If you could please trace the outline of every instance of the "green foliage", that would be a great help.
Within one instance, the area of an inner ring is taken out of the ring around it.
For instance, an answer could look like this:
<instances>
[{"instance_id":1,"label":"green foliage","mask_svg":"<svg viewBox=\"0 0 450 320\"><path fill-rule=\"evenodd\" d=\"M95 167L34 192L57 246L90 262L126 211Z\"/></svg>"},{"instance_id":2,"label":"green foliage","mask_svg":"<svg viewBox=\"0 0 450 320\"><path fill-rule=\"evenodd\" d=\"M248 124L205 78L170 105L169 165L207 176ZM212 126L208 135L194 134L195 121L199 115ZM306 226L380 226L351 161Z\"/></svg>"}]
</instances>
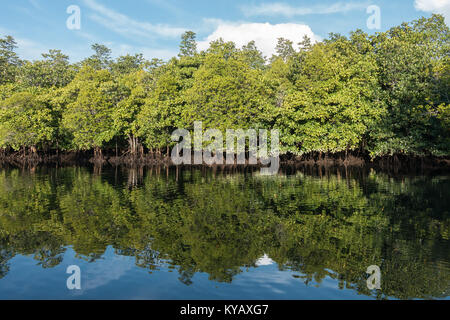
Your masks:
<instances>
[{"instance_id":1,"label":"green foliage","mask_svg":"<svg viewBox=\"0 0 450 320\"><path fill-rule=\"evenodd\" d=\"M188 128L192 128L194 121L202 121L205 128L217 128L223 132L227 129L249 128L258 126L258 119L264 108L265 91L262 72L246 63L246 57L239 52L234 52L227 43L216 43L213 50L205 55L201 67L194 73L192 85L185 93L186 106L182 111L184 120Z\"/></svg>"},{"instance_id":2,"label":"green foliage","mask_svg":"<svg viewBox=\"0 0 450 320\"><path fill-rule=\"evenodd\" d=\"M138 120L138 116L141 111L146 99L148 90L150 90L154 80L151 75L141 70L136 72L127 74L119 79L118 90L115 94L120 93L121 95L117 104L111 111L112 112L111 116L115 133L119 137L125 135L128 139L130 150L133 154L137 152L138 143L137 139L140 128Z\"/></svg>"},{"instance_id":3,"label":"green foliage","mask_svg":"<svg viewBox=\"0 0 450 320\"><path fill-rule=\"evenodd\" d=\"M0 38L0 85L8 83L14 82L17 69L20 63L20 61L15 51L17 45L14 39L10 36L6 36L5 38Z\"/></svg>"},{"instance_id":4,"label":"green foliage","mask_svg":"<svg viewBox=\"0 0 450 320\"><path fill-rule=\"evenodd\" d=\"M280 58L284 61L286 62L296 54L295 50L293 46L293 42L287 39L282 38L278 38L278 41L275 49L277 54L271 59L274 60Z\"/></svg>"},{"instance_id":5,"label":"green foliage","mask_svg":"<svg viewBox=\"0 0 450 320\"><path fill-rule=\"evenodd\" d=\"M368 149L375 155L394 154L398 153L423 155L432 154L439 155L445 150L439 150L440 138L442 134L439 122L436 118L436 108L443 102L448 103L448 79L442 78L445 74L438 71L448 69L448 57L450 41L450 33L442 16L434 16L429 19L421 19L409 24L405 23L373 38L374 47L376 51L376 57L379 68L378 78L381 91L380 98L385 102L388 113L381 123L374 127L371 144Z\"/></svg>"},{"instance_id":6,"label":"green foliage","mask_svg":"<svg viewBox=\"0 0 450 320\"><path fill-rule=\"evenodd\" d=\"M305 53L298 56L302 59L299 69L290 72L295 75L291 81L295 81L279 111L277 126L281 131L281 140L284 144L285 150L295 154L309 153L314 151L327 152L338 152L346 150L353 150L359 147L368 132L368 128L379 119L383 112L382 107L375 99L375 93L377 86L377 67L373 55L360 50L354 39L339 38L338 40L317 44ZM368 43L366 35L362 35L363 45ZM291 68L295 68L297 64L292 64Z\"/></svg>"},{"instance_id":7,"label":"green foliage","mask_svg":"<svg viewBox=\"0 0 450 320\"><path fill-rule=\"evenodd\" d=\"M194 56L197 52L196 35L195 33L191 31L187 31L182 35L181 40L182 38L180 45L180 51L179 55L180 57L185 56Z\"/></svg>"},{"instance_id":8,"label":"green foliage","mask_svg":"<svg viewBox=\"0 0 450 320\"><path fill-rule=\"evenodd\" d=\"M99 148L114 137L115 133L113 125L112 113L118 102L118 85L114 80L110 72L106 70L96 70L88 66L81 69L71 84L66 87L63 94L63 99L66 104L63 115L62 126L74 136L72 142L75 148L81 150L87 150L93 148Z\"/></svg>"},{"instance_id":9,"label":"green foliage","mask_svg":"<svg viewBox=\"0 0 450 320\"><path fill-rule=\"evenodd\" d=\"M251 68L263 70L266 66L266 59L263 55L263 54L256 46L255 41L250 41L248 44L243 46L242 49L242 54L244 58L246 64L250 66Z\"/></svg>"},{"instance_id":10,"label":"green foliage","mask_svg":"<svg viewBox=\"0 0 450 320\"><path fill-rule=\"evenodd\" d=\"M58 50L51 50L38 61L20 61L15 52L16 44L12 36L0 40L0 100L3 106L18 105L10 99L15 95L32 98L28 109L37 104L46 110L50 118L41 125L22 124L15 129L13 111L1 111L6 122L1 125L4 148L12 145L16 149L34 144L40 149L45 146L51 149L88 149L111 147L110 142L115 141L121 148L128 140L128 150L134 155L144 144L148 149L159 150L172 146L171 133L178 128L192 130L194 121L203 121L204 128L221 129L276 128L280 130L281 152L297 155L312 153L332 153L356 150L374 157L399 154L446 156L450 155L449 105L450 79L450 32L442 16L434 15L370 36L358 29L347 37L334 33L322 42L313 43L306 37L295 48L292 41L279 37L274 56L267 60L252 41L241 48L222 39L211 42L208 49L198 52L195 32L189 31L182 35L179 55L166 62L155 59L147 62L141 54L127 55L112 59L110 49L100 44L93 44L94 54L77 65L70 64L68 57ZM51 122L52 133L22 132L24 136L37 137L34 143L24 137L11 141L14 130L32 130L38 126L48 127ZM43 103L37 103L35 96L46 96Z\"/></svg>"},{"instance_id":11,"label":"green foliage","mask_svg":"<svg viewBox=\"0 0 450 320\"><path fill-rule=\"evenodd\" d=\"M63 87L68 85L73 79L75 74L75 71L71 65L70 67L69 58L67 55L62 54L60 50L50 50L49 53L42 54L44 60L31 62L27 61L20 67L19 71L18 82L27 87L41 87L45 88L56 87Z\"/></svg>"},{"instance_id":12,"label":"green foliage","mask_svg":"<svg viewBox=\"0 0 450 320\"><path fill-rule=\"evenodd\" d=\"M147 63L145 59L142 54L138 54L132 55L127 54L127 55L116 58L118 59L113 63L111 65L111 72L119 76L124 75L142 70L146 67Z\"/></svg>"},{"instance_id":13,"label":"green foliage","mask_svg":"<svg viewBox=\"0 0 450 320\"><path fill-rule=\"evenodd\" d=\"M174 59L160 69L154 72L151 90L147 91L147 97L137 120L140 128L139 134L145 142L146 146L151 149L159 149L169 145L171 141L170 137L172 132L177 128L182 126L180 118L181 110L184 105L183 89L186 87L193 70L197 68L196 58L186 57L178 61Z\"/></svg>"},{"instance_id":14,"label":"green foliage","mask_svg":"<svg viewBox=\"0 0 450 320\"><path fill-rule=\"evenodd\" d=\"M106 69L110 67L112 62L111 59L111 55L112 51L107 46L96 43L91 46L91 49L96 52L91 56L83 61L81 62L83 63L80 64L89 66L97 70Z\"/></svg>"},{"instance_id":15,"label":"green foliage","mask_svg":"<svg viewBox=\"0 0 450 320\"><path fill-rule=\"evenodd\" d=\"M57 125L52 111L49 97L43 92L33 91L16 93L9 98L0 102L0 147L10 147L17 151L23 147L43 147L52 141L57 129Z\"/></svg>"}]
</instances>

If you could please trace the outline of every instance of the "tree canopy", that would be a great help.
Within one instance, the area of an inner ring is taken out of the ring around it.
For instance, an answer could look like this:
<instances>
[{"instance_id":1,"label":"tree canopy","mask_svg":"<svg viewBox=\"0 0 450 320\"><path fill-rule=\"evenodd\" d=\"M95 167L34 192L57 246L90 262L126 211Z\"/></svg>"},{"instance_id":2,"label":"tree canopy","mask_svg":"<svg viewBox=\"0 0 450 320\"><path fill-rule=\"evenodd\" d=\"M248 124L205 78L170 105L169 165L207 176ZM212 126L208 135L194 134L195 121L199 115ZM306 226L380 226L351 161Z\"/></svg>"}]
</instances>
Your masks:
<instances>
[{"instance_id":1,"label":"tree canopy","mask_svg":"<svg viewBox=\"0 0 450 320\"><path fill-rule=\"evenodd\" d=\"M102 44L93 44L94 54L79 63L71 64L68 56L58 50L51 50L36 61L21 61L15 52L16 42L9 36L0 39L0 130L0 146L5 149L26 149L32 146L38 150L100 150L110 148L114 142L121 150L136 154L138 150L160 150L172 146L171 133L178 128L192 130L194 121L204 121L204 127L222 130L238 128L275 128L280 130L280 151L294 155L359 151L374 157L391 155L450 156L449 98L450 80L450 32L441 15L433 15L371 35L357 30L346 36L333 34L321 42L312 43L307 37L297 44L283 38L278 39L276 54L269 58L263 56L253 40L241 48L220 39L212 42L206 50L198 51L195 32L189 31L182 35L179 55L165 62L157 59L147 61L142 54L126 55L113 59L111 50Z\"/></svg>"}]
</instances>

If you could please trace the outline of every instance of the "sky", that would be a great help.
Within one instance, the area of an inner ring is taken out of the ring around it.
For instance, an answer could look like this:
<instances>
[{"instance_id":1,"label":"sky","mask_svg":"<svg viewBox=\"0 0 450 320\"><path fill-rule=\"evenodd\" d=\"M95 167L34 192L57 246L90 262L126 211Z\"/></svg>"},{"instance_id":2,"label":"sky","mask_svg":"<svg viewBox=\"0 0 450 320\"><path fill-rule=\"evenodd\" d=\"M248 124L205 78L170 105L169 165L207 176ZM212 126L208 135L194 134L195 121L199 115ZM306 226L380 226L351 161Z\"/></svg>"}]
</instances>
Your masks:
<instances>
[{"instance_id":1,"label":"sky","mask_svg":"<svg viewBox=\"0 0 450 320\"><path fill-rule=\"evenodd\" d=\"M263 1L249 0L103 0L1 0L0 21L0 38L9 35L14 37L18 45L17 51L22 59L34 60L41 58L41 54L51 49L59 49L69 56L73 63L92 55L91 44L100 43L111 48L114 57L127 54L141 53L148 59L156 58L167 59L177 55L181 34L188 30L196 31L199 49L207 49L209 42L221 37L227 41L234 41L239 47L254 39L258 47L268 58L272 55L278 38L283 37L298 43L306 35L317 41L324 39L332 32L347 35L351 30L361 29L371 34L384 31L403 22L412 21L423 16L428 17L433 13L443 14L446 18L446 22L450 24L450 0L295 0L267 0ZM73 11L67 10L71 6L77 6L80 11L79 28L68 28L67 21L73 26L76 17ZM374 9L379 8L379 19L377 13Z\"/></svg>"}]
</instances>

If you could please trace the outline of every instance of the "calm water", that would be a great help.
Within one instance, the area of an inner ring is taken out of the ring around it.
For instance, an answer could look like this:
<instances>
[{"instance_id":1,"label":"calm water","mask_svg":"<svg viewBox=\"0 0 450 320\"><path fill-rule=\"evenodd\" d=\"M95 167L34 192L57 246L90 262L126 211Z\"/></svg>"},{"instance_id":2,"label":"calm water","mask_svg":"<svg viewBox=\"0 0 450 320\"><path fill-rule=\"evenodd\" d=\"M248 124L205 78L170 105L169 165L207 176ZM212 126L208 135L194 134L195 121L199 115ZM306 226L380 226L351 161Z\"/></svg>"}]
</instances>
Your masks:
<instances>
[{"instance_id":1,"label":"calm water","mask_svg":"<svg viewBox=\"0 0 450 320\"><path fill-rule=\"evenodd\" d=\"M351 170L289 170L275 177L262 176L255 172L233 173L210 169L144 169L69 167L70 168L0 169L0 298L77 299L411 299L449 299L450 292L450 175L419 176L393 176L366 169ZM68 290L66 269L71 265L78 265L81 271L81 290ZM367 266L376 265L381 268L381 290L367 289Z\"/></svg>"}]
</instances>

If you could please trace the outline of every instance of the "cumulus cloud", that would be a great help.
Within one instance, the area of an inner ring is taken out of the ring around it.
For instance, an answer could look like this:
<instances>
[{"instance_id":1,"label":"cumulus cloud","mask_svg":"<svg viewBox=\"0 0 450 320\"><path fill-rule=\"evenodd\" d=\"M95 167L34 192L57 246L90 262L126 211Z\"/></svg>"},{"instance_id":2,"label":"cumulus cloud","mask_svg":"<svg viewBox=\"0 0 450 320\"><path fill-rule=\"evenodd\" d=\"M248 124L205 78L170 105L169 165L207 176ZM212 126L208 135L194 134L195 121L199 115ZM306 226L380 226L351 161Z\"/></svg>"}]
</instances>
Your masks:
<instances>
[{"instance_id":1,"label":"cumulus cloud","mask_svg":"<svg viewBox=\"0 0 450 320\"><path fill-rule=\"evenodd\" d=\"M415 8L420 11L436 13L443 14L446 19L447 25L450 21L450 0L415 0Z\"/></svg>"},{"instance_id":2,"label":"cumulus cloud","mask_svg":"<svg viewBox=\"0 0 450 320\"><path fill-rule=\"evenodd\" d=\"M306 34L313 41L319 41L321 38L314 34L309 25L290 23L275 24L265 23L240 23L220 22L213 33L208 36L205 40L199 41L198 45L199 49L204 50L208 48L210 42L221 38L225 41L233 41L239 48L251 41L254 40L259 50L261 50L265 56L270 57L275 53L275 48L277 43L277 39L281 37L291 40L296 44L304 39L303 38Z\"/></svg>"},{"instance_id":3,"label":"cumulus cloud","mask_svg":"<svg viewBox=\"0 0 450 320\"><path fill-rule=\"evenodd\" d=\"M256 261L255 265L258 266L264 266L271 265L275 263L267 254L263 254L265 255L263 256Z\"/></svg>"},{"instance_id":4,"label":"cumulus cloud","mask_svg":"<svg viewBox=\"0 0 450 320\"><path fill-rule=\"evenodd\" d=\"M267 3L241 7L242 12L247 16L270 16L279 15L289 17L306 15L317 14L327 14L342 13L357 10L365 10L369 3L353 2L337 2L337 3L325 5L314 5L305 7L299 6L293 6L282 3Z\"/></svg>"}]
</instances>

